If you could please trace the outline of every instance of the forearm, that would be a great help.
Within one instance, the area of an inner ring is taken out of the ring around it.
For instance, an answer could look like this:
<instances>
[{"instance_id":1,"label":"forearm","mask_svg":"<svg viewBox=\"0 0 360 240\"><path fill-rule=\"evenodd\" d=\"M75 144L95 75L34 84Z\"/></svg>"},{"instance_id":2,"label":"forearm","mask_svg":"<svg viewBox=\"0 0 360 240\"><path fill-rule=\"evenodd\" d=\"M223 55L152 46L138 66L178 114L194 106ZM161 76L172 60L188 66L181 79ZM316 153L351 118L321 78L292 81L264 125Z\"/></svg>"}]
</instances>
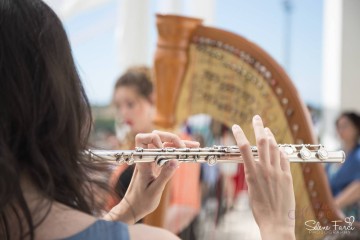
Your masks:
<instances>
[{"instance_id":1,"label":"forearm","mask_svg":"<svg viewBox=\"0 0 360 240\"><path fill-rule=\"evenodd\" d=\"M339 208L343 208L356 202L360 200L360 181L357 181L352 183L341 192L335 199L335 203Z\"/></svg>"}]
</instances>

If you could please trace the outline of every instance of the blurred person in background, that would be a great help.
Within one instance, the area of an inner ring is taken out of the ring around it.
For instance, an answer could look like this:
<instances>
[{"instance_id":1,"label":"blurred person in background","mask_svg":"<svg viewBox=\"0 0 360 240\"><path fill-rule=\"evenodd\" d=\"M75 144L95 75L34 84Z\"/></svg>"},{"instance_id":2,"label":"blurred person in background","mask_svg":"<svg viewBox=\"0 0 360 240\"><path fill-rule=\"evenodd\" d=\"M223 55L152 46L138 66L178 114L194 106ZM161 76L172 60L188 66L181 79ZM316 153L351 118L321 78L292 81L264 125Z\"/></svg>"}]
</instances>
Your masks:
<instances>
[{"instance_id":1,"label":"blurred person in background","mask_svg":"<svg viewBox=\"0 0 360 240\"><path fill-rule=\"evenodd\" d=\"M134 149L134 136L139 133L144 132L151 132L154 128L153 121L155 110L153 84L151 78L151 70L144 66L135 66L128 69L117 81L114 88L113 103L116 109L116 126L119 139L119 149ZM200 168L199 164L180 164L179 169L173 177L170 184L170 198L169 207L166 211L165 222L165 228L177 234L185 239L195 239L194 233L192 228L188 229L189 225L196 217L200 209L200 200L201 196L200 185ZM111 184L119 194L120 199L126 191L130 183L134 167L124 164L117 168L111 178ZM108 210L119 200L111 198L107 207ZM180 137L185 140L190 140L189 134L181 133Z\"/></svg>"},{"instance_id":2,"label":"blurred person in background","mask_svg":"<svg viewBox=\"0 0 360 240\"><path fill-rule=\"evenodd\" d=\"M113 101L116 111L116 116L115 127L118 143L115 149L134 149L135 145L134 138L137 133L144 132L144 133L153 131L152 119L154 114L153 100L153 86L150 80L150 71L147 67L139 66L127 70L117 81L114 88ZM125 164L118 166L111 179L112 185L116 185L115 189L121 198L128 188L135 167ZM118 200L111 198L107 208L111 208Z\"/></svg>"},{"instance_id":3,"label":"blurred person in background","mask_svg":"<svg viewBox=\"0 0 360 240\"><path fill-rule=\"evenodd\" d=\"M328 175L331 189L334 196L336 205L343 210L346 216L354 216L358 222L360 219L360 147L359 143L360 135L360 116L354 112L343 112L336 122L336 129L341 141L342 147L346 154L346 159L344 164L329 164L325 167Z\"/></svg>"},{"instance_id":4,"label":"blurred person in background","mask_svg":"<svg viewBox=\"0 0 360 240\"><path fill-rule=\"evenodd\" d=\"M128 69L117 81L114 87L113 101L116 111L116 130L122 132L120 135L118 132L119 147L128 149L134 147L133 139L136 134L142 132L151 132L154 127L152 121L155 112L154 101L153 84L151 78L151 71L148 67L142 66L136 66Z\"/></svg>"}]
</instances>

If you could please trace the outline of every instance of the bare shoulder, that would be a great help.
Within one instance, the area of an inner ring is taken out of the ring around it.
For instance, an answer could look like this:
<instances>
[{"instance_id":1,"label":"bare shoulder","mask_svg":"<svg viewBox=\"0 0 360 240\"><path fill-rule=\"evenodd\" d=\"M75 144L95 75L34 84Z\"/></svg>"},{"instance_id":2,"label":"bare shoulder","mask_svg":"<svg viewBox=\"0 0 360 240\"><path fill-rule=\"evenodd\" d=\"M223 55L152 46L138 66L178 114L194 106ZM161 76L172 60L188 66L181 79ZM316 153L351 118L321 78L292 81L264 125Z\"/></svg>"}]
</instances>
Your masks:
<instances>
[{"instance_id":1,"label":"bare shoulder","mask_svg":"<svg viewBox=\"0 0 360 240\"><path fill-rule=\"evenodd\" d=\"M36 239L60 239L67 238L76 234L84 230L89 227L97 221L97 218L59 203L54 203L47 217L39 226L36 230ZM130 239L135 240L149 240L153 239L160 240L179 240L179 238L170 232L166 230L141 224L136 224L128 227Z\"/></svg>"},{"instance_id":2,"label":"bare shoulder","mask_svg":"<svg viewBox=\"0 0 360 240\"><path fill-rule=\"evenodd\" d=\"M97 219L90 215L74 209L62 204L58 203L54 203L51 208L49 213L43 222L39 226L36 230L36 239L60 239L69 237L78 233L84 230L93 224Z\"/></svg>"},{"instance_id":3,"label":"bare shoulder","mask_svg":"<svg viewBox=\"0 0 360 240\"><path fill-rule=\"evenodd\" d=\"M142 224L138 224L130 226L129 225L129 229L130 239L135 240L149 240L153 239L160 240L179 240L179 238L172 233L164 229L149 226Z\"/></svg>"}]
</instances>

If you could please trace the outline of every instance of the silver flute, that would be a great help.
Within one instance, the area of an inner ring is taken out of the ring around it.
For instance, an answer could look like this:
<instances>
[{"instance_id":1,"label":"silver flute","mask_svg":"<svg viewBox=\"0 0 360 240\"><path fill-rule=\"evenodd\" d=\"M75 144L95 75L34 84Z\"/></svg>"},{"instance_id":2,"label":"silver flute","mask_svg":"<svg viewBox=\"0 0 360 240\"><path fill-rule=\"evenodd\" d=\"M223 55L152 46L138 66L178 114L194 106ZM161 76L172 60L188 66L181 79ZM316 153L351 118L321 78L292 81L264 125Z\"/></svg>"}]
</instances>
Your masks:
<instances>
[{"instance_id":1,"label":"silver flute","mask_svg":"<svg viewBox=\"0 0 360 240\"><path fill-rule=\"evenodd\" d=\"M194 163L207 163L212 166L218 163L242 163L243 161L242 155L238 147L239 146L215 146L211 147L197 148L171 148L151 149L137 148L134 150L88 150L87 153L92 158L100 158L109 161L115 161L120 164L126 164L131 165L135 163L145 163L154 162L160 166L172 159L176 159L181 162ZM345 153L342 151L328 151L323 145L301 144L281 144L277 146L283 149L290 162L299 163L341 163L345 161ZM251 149L255 162L259 160L258 150L256 146L252 146Z\"/></svg>"}]
</instances>

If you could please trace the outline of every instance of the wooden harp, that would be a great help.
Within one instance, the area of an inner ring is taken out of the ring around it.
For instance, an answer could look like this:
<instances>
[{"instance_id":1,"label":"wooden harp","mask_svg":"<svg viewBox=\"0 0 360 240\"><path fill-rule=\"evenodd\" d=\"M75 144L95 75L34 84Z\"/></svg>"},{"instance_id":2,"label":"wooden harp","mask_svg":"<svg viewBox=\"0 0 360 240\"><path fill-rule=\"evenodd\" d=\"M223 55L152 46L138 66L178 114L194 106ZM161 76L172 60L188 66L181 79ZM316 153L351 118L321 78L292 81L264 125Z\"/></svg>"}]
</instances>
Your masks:
<instances>
[{"instance_id":1,"label":"wooden harp","mask_svg":"<svg viewBox=\"0 0 360 240\"><path fill-rule=\"evenodd\" d=\"M156 92L156 105L157 113L155 119L157 125L166 128L171 128L179 124L191 115L202 113L207 114L230 127L235 123L240 124L248 136L252 136L251 117L257 113L263 118L266 125L272 129L279 143L303 143L316 144L309 113L290 79L280 65L261 48L245 38L226 31L210 27L203 26L200 19L169 15L157 15L158 39L154 65ZM305 227L305 221L312 220L318 221L323 226L331 226L333 220L343 220L341 213L335 205L322 164L311 164L301 163L291 165L294 183L296 202L296 233L297 239L317 239L322 236L318 234L310 234ZM253 145L255 139L249 139Z\"/></svg>"}]
</instances>

